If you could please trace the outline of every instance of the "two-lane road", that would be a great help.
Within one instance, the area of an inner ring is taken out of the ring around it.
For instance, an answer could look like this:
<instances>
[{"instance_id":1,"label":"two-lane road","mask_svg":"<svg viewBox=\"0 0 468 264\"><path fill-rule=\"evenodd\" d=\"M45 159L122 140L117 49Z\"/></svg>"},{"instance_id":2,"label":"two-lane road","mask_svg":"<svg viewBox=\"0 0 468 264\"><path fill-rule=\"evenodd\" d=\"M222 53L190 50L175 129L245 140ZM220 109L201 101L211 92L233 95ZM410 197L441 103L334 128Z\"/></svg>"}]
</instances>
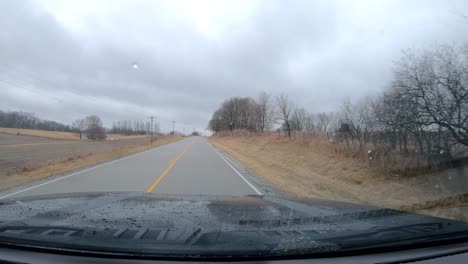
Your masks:
<instances>
[{"instance_id":1,"label":"two-lane road","mask_svg":"<svg viewBox=\"0 0 468 264\"><path fill-rule=\"evenodd\" d=\"M259 190L224 158L202 137L190 137L176 142L102 164L63 176L53 178L0 194L0 198L4 198L59 193L92 192L135 191L142 191L169 194L222 195L238 195L261 194Z\"/></svg>"}]
</instances>

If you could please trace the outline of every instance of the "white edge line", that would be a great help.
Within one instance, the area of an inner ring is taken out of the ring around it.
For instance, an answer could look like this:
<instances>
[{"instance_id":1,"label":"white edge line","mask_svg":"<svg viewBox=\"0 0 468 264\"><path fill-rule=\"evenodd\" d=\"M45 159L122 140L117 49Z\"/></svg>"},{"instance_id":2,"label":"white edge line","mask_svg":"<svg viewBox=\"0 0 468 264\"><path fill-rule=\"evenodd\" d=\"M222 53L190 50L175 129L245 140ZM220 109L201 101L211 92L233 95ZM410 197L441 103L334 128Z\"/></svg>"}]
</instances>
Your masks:
<instances>
[{"instance_id":1,"label":"white edge line","mask_svg":"<svg viewBox=\"0 0 468 264\"><path fill-rule=\"evenodd\" d=\"M127 156L114 160L83 170L58 178L48 181L45 182L31 187L14 192L1 197L0 196L0 200L21 193L40 187L48 184L51 183L71 177L94 169L120 161L126 159L136 156L140 155L149 151L154 150L154 148L153 148L140 152Z\"/></svg>"},{"instance_id":2,"label":"white edge line","mask_svg":"<svg viewBox=\"0 0 468 264\"><path fill-rule=\"evenodd\" d=\"M220 154L219 153L211 144L206 141L205 141L213 150L226 164L228 164L231 169L238 174L245 183L250 187L259 195L263 195L259 190L244 177L239 171L235 168Z\"/></svg>"}]
</instances>

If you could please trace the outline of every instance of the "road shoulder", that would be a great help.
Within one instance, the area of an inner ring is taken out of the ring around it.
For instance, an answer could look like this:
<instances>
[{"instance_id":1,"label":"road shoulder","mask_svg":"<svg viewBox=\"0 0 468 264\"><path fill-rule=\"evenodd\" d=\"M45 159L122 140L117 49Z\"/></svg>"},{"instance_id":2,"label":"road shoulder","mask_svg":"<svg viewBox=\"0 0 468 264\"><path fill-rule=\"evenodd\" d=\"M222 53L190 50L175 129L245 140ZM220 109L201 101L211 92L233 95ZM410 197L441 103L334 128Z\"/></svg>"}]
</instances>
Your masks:
<instances>
[{"instance_id":1,"label":"road shoulder","mask_svg":"<svg viewBox=\"0 0 468 264\"><path fill-rule=\"evenodd\" d=\"M223 158L240 173L251 183L260 190L263 195L282 196L288 196L288 194L265 180L258 176L250 169L244 165L238 160L229 154L219 145L215 141L207 140L207 143Z\"/></svg>"}]
</instances>

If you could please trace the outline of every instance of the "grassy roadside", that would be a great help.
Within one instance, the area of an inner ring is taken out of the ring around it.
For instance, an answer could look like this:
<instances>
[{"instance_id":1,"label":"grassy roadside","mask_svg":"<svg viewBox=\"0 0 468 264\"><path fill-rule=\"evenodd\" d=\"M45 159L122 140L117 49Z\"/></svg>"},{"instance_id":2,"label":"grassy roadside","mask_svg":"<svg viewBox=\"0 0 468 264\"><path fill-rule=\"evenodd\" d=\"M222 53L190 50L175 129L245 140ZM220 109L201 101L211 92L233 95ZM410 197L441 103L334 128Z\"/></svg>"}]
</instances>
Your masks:
<instances>
[{"instance_id":1,"label":"grassy roadside","mask_svg":"<svg viewBox=\"0 0 468 264\"><path fill-rule=\"evenodd\" d=\"M70 140L80 140L78 134L70 132L52 131L39 130L25 129L10 128L0 127L0 133L15 134L13 135L19 134L23 135L34 136L51 139ZM126 139L143 138L148 137L145 135L130 135L130 136L118 134L107 134L107 140L117 140ZM83 135L83 141L86 137L86 135Z\"/></svg>"},{"instance_id":2,"label":"grassy roadside","mask_svg":"<svg viewBox=\"0 0 468 264\"><path fill-rule=\"evenodd\" d=\"M350 160L339 158L335 155L319 150L320 146L315 146L315 151L311 151L312 147L308 146L307 143L299 140L291 141L287 139L279 139L273 136L266 137L262 136L237 136L233 137L211 137L210 141L233 156L257 174L281 189L295 196L317 198L331 198L335 200L347 200L360 201L359 196L349 187L358 188L362 183L372 179L372 172L362 166L357 166Z\"/></svg>"},{"instance_id":3,"label":"grassy roadside","mask_svg":"<svg viewBox=\"0 0 468 264\"><path fill-rule=\"evenodd\" d=\"M68 172L77 169L99 163L115 159L152 148L164 145L183 139L183 137L177 136L164 136L150 144L150 142L146 142L124 147L118 147L110 150L91 153L84 155L79 155L65 159L56 161L52 161L46 164L41 164L34 166L26 167L14 174L4 176L0 182L0 190L6 189L24 184L30 182L46 178L55 175Z\"/></svg>"},{"instance_id":4,"label":"grassy roadside","mask_svg":"<svg viewBox=\"0 0 468 264\"><path fill-rule=\"evenodd\" d=\"M466 209L467 201L465 196L453 201L438 197L432 193L428 193L404 182L390 181L380 175L364 162L359 162L354 159L339 154L326 142L312 142L299 139L293 140L276 136L244 135L232 136L214 136L208 140L234 157L256 173L260 177L271 183L292 196L327 199L373 205L410 211L416 211L439 216L468 220L468 213ZM448 201L451 206L449 210L447 205Z\"/></svg>"}]
</instances>

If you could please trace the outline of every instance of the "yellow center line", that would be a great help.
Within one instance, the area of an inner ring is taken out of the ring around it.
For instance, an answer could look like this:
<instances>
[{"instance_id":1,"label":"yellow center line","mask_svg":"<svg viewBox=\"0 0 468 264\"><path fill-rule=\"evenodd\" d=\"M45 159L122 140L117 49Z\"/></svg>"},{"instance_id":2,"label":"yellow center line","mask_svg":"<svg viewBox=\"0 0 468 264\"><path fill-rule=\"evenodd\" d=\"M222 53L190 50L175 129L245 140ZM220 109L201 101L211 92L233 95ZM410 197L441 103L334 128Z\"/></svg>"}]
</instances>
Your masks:
<instances>
[{"instance_id":1,"label":"yellow center line","mask_svg":"<svg viewBox=\"0 0 468 264\"><path fill-rule=\"evenodd\" d=\"M192 142L185 148L183 152L179 154L176 158L171 160L169 165L157 179L146 191L148 193L152 192L157 185L159 184L169 171L173 168L176 163L188 150L193 144L193 142Z\"/></svg>"}]
</instances>

